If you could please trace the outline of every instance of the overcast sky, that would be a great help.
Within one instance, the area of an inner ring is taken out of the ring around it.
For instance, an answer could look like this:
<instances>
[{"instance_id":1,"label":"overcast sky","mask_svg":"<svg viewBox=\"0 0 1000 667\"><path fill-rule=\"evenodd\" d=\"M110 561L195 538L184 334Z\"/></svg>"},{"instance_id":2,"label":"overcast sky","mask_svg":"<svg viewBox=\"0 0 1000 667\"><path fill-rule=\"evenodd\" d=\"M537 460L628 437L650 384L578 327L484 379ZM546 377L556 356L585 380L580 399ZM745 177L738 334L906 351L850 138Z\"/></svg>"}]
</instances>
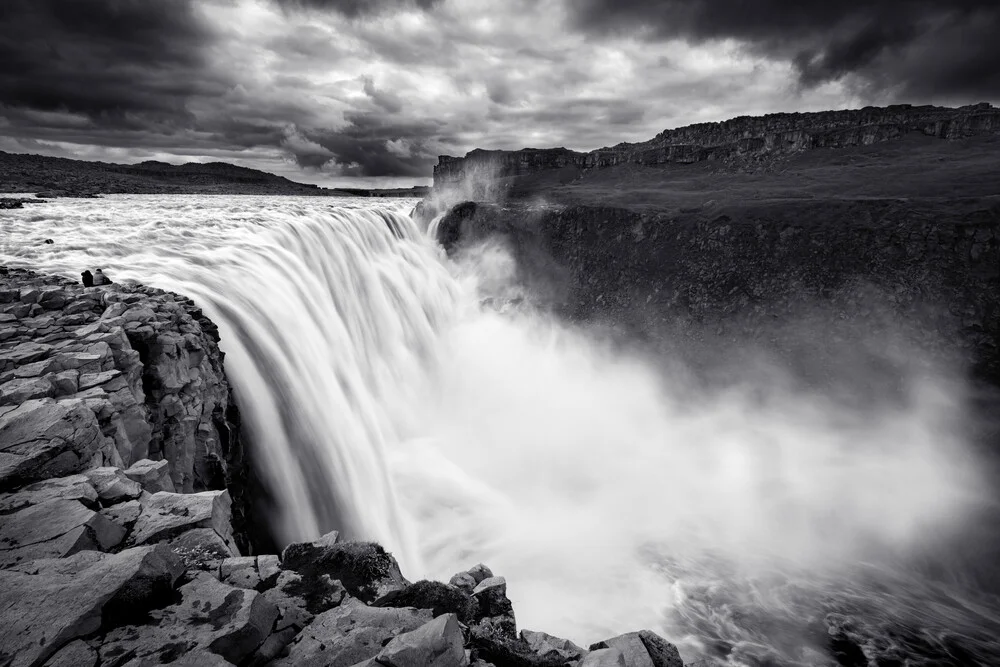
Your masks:
<instances>
[{"instance_id":1,"label":"overcast sky","mask_svg":"<svg viewBox=\"0 0 1000 667\"><path fill-rule=\"evenodd\" d=\"M309 0L0 0L0 150L127 162L155 159L173 162L223 160L322 185L348 184L407 185L427 182L438 154L460 155L473 148L567 147L579 150L648 139L668 127L776 111L818 110L900 102L954 104L1000 100L1000 0L833 0L812 3L801 0Z\"/></svg>"}]
</instances>

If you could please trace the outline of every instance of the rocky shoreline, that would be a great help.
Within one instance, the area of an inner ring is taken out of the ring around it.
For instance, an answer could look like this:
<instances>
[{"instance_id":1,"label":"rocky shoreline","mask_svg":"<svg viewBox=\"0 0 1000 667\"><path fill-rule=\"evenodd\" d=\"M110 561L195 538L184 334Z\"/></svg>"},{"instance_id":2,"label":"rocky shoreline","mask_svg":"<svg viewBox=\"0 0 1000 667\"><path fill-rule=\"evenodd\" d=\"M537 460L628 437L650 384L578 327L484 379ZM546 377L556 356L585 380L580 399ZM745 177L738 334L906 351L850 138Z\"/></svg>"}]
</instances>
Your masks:
<instances>
[{"instance_id":1,"label":"rocky shoreline","mask_svg":"<svg viewBox=\"0 0 1000 667\"><path fill-rule=\"evenodd\" d=\"M650 631L628 633L584 648L541 632L518 631L505 581L482 564L455 575L449 583L405 580L394 558L376 543L340 541L335 531L314 542L288 545L280 555L252 555L245 486L247 464L215 326L187 298L152 288L120 284L87 288L66 279L0 266L0 618L7 629L0 639L0 666L269 665L380 666L603 666L682 667L676 648Z\"/></svg>"}]
</instances>

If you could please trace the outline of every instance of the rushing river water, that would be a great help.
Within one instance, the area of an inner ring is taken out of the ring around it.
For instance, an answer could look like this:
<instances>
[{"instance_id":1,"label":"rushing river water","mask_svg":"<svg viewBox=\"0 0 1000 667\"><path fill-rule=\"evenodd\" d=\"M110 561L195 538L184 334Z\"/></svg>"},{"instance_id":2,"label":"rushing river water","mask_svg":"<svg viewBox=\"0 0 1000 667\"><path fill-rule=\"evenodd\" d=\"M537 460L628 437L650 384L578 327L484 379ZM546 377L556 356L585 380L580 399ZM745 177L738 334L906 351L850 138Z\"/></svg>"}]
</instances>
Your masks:
<instances>
[{"instance_id":1,"label":"rushing river water","mask_svg":"<svg viewBox=\"0 0 1000 667\"><path fill-rule=\"evenodd\" d=\"M506 577L520 627L545 630L585 644L615 633L649 626L678 644L687 660L732 665L799 664L896 664L1000 664L1000 604L966 576L954 547L990 500L988 485L963 433L967 415L955 378L914 375L902 400L860 413L817 394L793 389L771 372L767 385L694 394L678 367L676 374L535 311L526 303L508 302L513 261L500 247L482 246L453 263L407 215L415 201L277 197L115 196L97 200L63 200L0 213L0 262L78 277L82 269L101 267L116 281L132 279L192 296L220 327L227 365L262 474L276 500L273 528L284 541L311 538L331 529L381 542L396 554L409 578L444 578L481 560Z\"/></svg>"}]
</instances>

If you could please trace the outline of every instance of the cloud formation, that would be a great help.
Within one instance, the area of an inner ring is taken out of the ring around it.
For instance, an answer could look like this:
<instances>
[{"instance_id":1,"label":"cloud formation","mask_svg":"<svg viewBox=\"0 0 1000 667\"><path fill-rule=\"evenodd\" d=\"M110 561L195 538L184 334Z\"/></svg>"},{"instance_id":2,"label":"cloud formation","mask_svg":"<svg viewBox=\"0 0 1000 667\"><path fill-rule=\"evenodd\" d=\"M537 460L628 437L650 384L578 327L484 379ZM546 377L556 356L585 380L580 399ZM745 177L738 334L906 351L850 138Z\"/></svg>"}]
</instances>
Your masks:
<instances>
[{"instance_id":1,"label":"cloud formation","mask_svg":"<svg viewBox=\"0 0 1000 667\"><path fill-rule=\"evenodd\" d=\"M802 85L811 86L852 76L859 87L894 87L900 94L921 96L954 95L996 99L1000 93L1000 77L996 65L1000 60L1000 4L993 0L843 0L813 3L796 0L763 0L751 3L740 0L577 0L570 7L574 27L599 35L633 33L649 40L679 38L701 43L733 38L760 54L793 62Z\"/></svg>"},{"instance_id":2,"label":"cloud formation","mask_svg":"<svg viewBox=\"0 0 1000 667\"><path fill-rule=\"evenodd\" d=\"M890 0L876 5L858 0L810 5L790 0L765 0L750 9L740 0L646 2L637 0L189 0L7 0L0 7L0 149L107 160L225 160L324 185L347 184L357 178L369 184L398 186L426 181L439 154L461 154L476 147L564 146L580 150L649 138L668 127L747 114L900 102L956 104L1000 100L999 6L983 0Z\"/></svg>"}]
</instances>

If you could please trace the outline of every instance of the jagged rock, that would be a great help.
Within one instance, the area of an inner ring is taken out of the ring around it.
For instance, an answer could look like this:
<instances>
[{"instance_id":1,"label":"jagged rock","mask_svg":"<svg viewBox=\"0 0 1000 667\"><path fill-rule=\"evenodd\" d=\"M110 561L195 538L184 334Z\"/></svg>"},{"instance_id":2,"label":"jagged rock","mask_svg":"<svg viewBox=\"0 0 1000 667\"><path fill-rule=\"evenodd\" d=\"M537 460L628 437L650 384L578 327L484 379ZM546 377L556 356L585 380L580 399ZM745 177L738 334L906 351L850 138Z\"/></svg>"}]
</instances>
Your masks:
<instances>
[{"instance_id":1,"label":"jagged rock","mask_svg":"<svg viewBox=\"0 0 1000 667\"><path fill-rule=\"evenodd\" d=\"M476 585L480 584L484 579L494 578L493 572L484 564L480 563L469 569L467 573L474 580Z\"/></svg>"},{"instance_id":2,"label":"jagged rock","mask_svg":"<svg viewBox=\"0 0 1000 667\"><path fill-rule=\"evenodd\" d=\"M263 594L265 598L274 603L279 609L279 619L275 627L276 632L291 627L297 632L313 621L315 613L309 610L307 603L302 595L306 590L302 585L302 576L290 571L283 571L278 577L273 588L266 590ZM316 614L338 606L342 600L343 594L340 599Z\"/></svg>"},{"instance_id":3,"label":"jagged rock","mask_svg":"<svg viewBox=\"0 0 1000 667\"><path fill-rule=\"evenodd\" d=\"M80 401L55 401L51 399L28 400L14 409L0 415L0 489L6 489L31 482L77 472L90 461L103 445L103 437L94 414Z\"/></svg>"},{"instance_id":4,"label":"jagged rock","mask_svg":"<svg viewBox=\"0 0 1000 667\"><path fill-rule=\"evenodd\" d=\"M463 646L463 635L455 614L444 614L426 623L415 630L397 635L377 655L377 663L389 667L409 667L420 665L439 667L466 667L470 663Z\"/></svg>"},{"instance_id":5,"label":"jagged rock","mask_svg":"<svg viewBox=\"0 0 1000 667\"><path fill-rule=\"evenodd\" d=\"M469 624L477 617L478 607L477 600L461 589L454 586L435 581L421 580L396 591L392 591L372 602L373 607L412 607L432 610L434 617L453 612L461 622Z\"/></svg>"},{"instance_id":6,"label":"jagged rock","mask_svg":"<svg viewBox=\"0 0 1000 667\"><path fill-rule=\"evenodd\" d=\"M461 572L454 575L449 582L452 585L465 591L471 595L478 582L474 579L472 575L467 572Z\"/></svg>"},{"instance_id":7,"label":"jagged rock","mask_svg":"<svg viewBox=\"0 0 1000 667\"><path fill-rule=\"evenodd\" d=\"M366 542L332 542L328 539L322 539L316 542L290 544L284 551L282 557L282 568L298 571L308 583L325 575L340 582L352 596L368 603L394 590L400 590L410 583L403 578L396 560L378 544Z\"/></svg>"},{"instance_id":8,"label":"jagged rock","mask_svg":"<svg viewBox=\"0 0 1000 667\"><path fill-rule=\"evenodd\" d=\"M263 585L268 587L272 586L281 572L280 561L278 557L274 555L261 555L257 557L257 565L259 576Z\"/></svg>"},{"instance_id":9,"label":"jagged rock","mask_svg":"<svg viewBox=\"0 0 1000 667\"><path fill-rule=\"evenodd\" d=\"M89 506L95 505L98 499L97 493L87 477L81 474L64 477L53 478L31 484L14 493L0 495L0 513L8 513L29 506L57 499L79 501Z\"/></svg>"},{"instance_id":10,"label":"jagged rock","mask_svg":"<svg viewBox=\"0 0 1000 667\"><path fill-rule=\"evenodd\" d=\"M123 613L132 617L169 598L174 583L182 572L182 565L162 546L131 549L114 555L84 552L65 558L34 561L13 570L0 570L0 621L5 629L0 635L0 655L8 656L10 667L24 667L43 664L45 660L75 638L88 635L121 619Z\"/></svg>"},{"instance_id":11,"label":"jagged rock","mask_svg":"<svg viewBox=\"0 0 1000 667\"><path fill-rule=\"evenodd\" d=\"M254 590L262 583L257 568L257 557L247 556L249 557L236 557L224 559L220 564L219 579L225 583L236 587Z\"/></svg>"},{"instance_id":12,"label":"jagged rock","mask_svg":"<svg viewBox=\"0 0 1000 667\"><path fill-rule=\"evenodd\" d=\"M125 530L77 501L56 499L30 506L5 517L0 526L0 567L5 567L35 559L65 556L84 550L108 550L119 544L125 535Z\"/></svg>"},{"instance_id":13,"label":"jagged rock","mask_svg":"<svg viewBox=\"0 0 1000 667\"><path fill-rule=\"evenodd\" d=\"M102 502L106 504L112 504L138 498L142 492L141 486L136 482L128 478L123 471L118 468L108 467L103 467L86 471L84 474L94 486Z\"/></svg>"},{"instance_id":14,"label":"jagged rock","mask_svg":"<svg viewBox=\"0 0 1000 667\"><path fill-rule=\"evenodd\" d=\"M111 521L123 527L127 530L131 530L139 516L143 507L138 500L133 500L121 503L100 510L100 514Z\"/></svg>"},{"instance_id":15,"label":"jagged rock","mask_svg":"<svg viewBox=\"0 0 1000 667\"><path fill-rule=\"evenodd\" d=\"M171 551L181 558L186 567L192 569L211 570L217 572L219 563L226 558L238 556L238 552L230 543L226 542L213 528L197 528L188 531L167 542Z\"/></svg>"},{"instance_id":16,"label":"jagged rock","mask_svg":"<svg viewBox=\"0 0 1000 667\"><path fill-rule=\"evenodd\" d=\"M389 641L396 636L416 629L431 619L432 613L428 610L377 608L368 607L354 599L319 615L290 643L288 656L274 662L275 667L348 667L376 656Z\"/></svg>"},{"instance_id":17,"label":"jagged rock","mask_svg":"<svg viewBox=\"0 0 1000 667\"><path fill-rule=\"evenodd\" d=\"M26 378L14 378L0 385L0 405L17 405L28 400L55 396L55 388L52 382L46 377L28 377Z\"/></svg>"},{"instance_id":18,"label":"jagged rock","mask_svg":"<svg viewBox=\"0 0 1000 667\"><path fill-rule=\"evenodd\" d=\"M232 544L231 505L228 491L206 491L192 494L180 494L160 492L151 495L143 503L143 508L130 539L130 543L137 545L168 540L194 528L212 528L227 545Z\"/></svg>"},{"instance_id":19,"label":"jagged rock","mask_svg":"<svg viewBox=\"0 0 1000 667\"><path fill-rule=\"evenodd\" d=\"M532 651L544 659L556 659L566 662L579 661L588 651L569 640L559 638L546 633L527 630L522 630L519 637L529 646Z\"/></svg>"},{"instance_id":20,"label":"jagged rock","mask_svg":"<svg viewBox=\"0 0 1000 667\"><path fill-rule=\"evenodd\" d=\"M102 667L115 667L137 660L141 663L152 664L151 658L161 663L172 662L183 656L200 664L196 657L212 652L233 664L239 664L253 653L266 639L278 614L277 608L256 592L232 587L222 583L205 573L200 573L193 580L180 588L181 602L151 614L153 624L118 628L104 636L99 650Z\"/></svg>"},{"instance_id":21,"label":"jagged rock","mask_svg":"<svg viewBox=\"0 0 1000 667\"><path fill-rule=\"evenodd\" d=\"M45 663L45 667L96 667L98 660L98 656L97 651L90 646L84 641L77 639L65 645Z\"/></svg>"},{"instance_id":22,"label":"jagged rock","mask_svg":"<svg viewBox=\"0 0 1000 667\"><path fill-rule=\"evenodd\" d=\"M683 662L676 647L654 633L645 630L638 632L632 632L592 644L589 650L594 651L611 648L619 650L624 656L627 665L638 667L683 667Z\"/></svg>"},{"instance_id":23,"label":"jagged rock","mask_svg":"<svg viewBox=\"0 0 1000 667\"><path fill-rule=\"evenodd\" d=\"M622 652L617 649L611 648L607 648L592 651L585 656L577 667L633 667L633 663L628 662Z\"/></svg>"},{"instance_id":24,"label":"jagged rock","mask_svg":"<svg viewBox=\"0 0 1000 667\"><path fill-rule=\"evenodd\" d=\"M141 485L142 489L150 493L155 493L160 491L175 492L175 488L170 475L169 464L166 460L154 461L144 459L134 463L125 471L125 475Z\"/></svg>"}]
</instances>

